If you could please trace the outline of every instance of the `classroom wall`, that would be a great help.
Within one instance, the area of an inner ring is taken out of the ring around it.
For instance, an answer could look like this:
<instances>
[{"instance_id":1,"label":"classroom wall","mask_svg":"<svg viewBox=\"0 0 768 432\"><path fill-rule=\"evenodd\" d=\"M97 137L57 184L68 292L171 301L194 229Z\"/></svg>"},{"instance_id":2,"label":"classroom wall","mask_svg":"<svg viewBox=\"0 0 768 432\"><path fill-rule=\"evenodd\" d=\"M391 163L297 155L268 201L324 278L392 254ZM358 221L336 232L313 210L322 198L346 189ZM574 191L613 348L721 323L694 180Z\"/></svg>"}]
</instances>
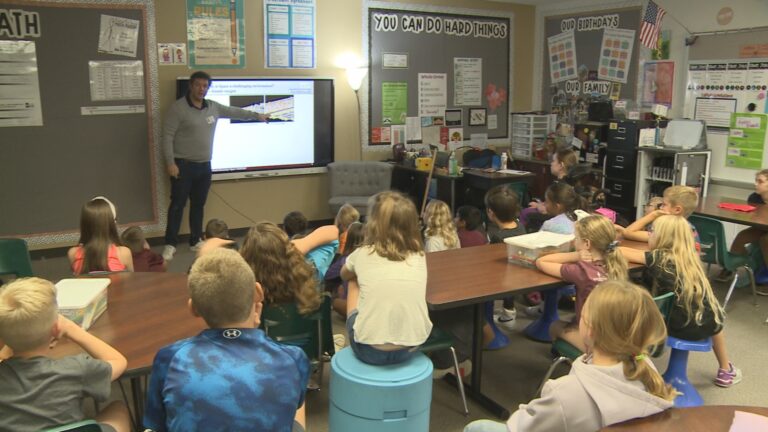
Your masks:
<instances>
[{"instance_id":1,"label":"classroom wall","mask_svg":"<svg viewBox=\"0 0 768 432\"><path fill-rule=\"evenodd\" d=\"M389 156L389 152L361 152L355 95L348 85L343 71L333 65L336 56L347 51L362 55L362 0L317 0L317 68L311 71L271 70L264 69L263 42L263 2L250 0L244 1L246 22L246 68L237 70L206 69L213 76L307 76L330 77L336 79L336 91L335 160L383 160ZM328 208L329 188L326 174L256 179L250 179L214 182L206 206L206 219L216 217L225 220L231 228L247 227L260 220L281 221L283 216L291 210L300 210L311 220L328 219L333 217ZM514 51L513 56L514 77L511 106L514 111L532 109L532 70L534 23L534 7L473 0L412 0L408 3L474 9L500 10L514 13L513 32ZM185 0L164 0L156 2L157 42L186 42ZM163 114L175 98L175 81L178 76L188 76L192 70L185 66L161 66L159 72L160 107ZM188 233L185 216L181 232Z\"/></svg>"}]
</instances>

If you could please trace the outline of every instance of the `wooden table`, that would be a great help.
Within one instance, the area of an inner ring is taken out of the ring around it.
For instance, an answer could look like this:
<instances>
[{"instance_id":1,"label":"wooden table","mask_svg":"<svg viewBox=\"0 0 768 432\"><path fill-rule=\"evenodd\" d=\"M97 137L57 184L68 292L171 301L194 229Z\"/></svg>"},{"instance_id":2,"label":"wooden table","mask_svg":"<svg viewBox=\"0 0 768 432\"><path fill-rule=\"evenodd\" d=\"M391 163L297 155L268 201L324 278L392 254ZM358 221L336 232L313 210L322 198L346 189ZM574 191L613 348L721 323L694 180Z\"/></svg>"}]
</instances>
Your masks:
<instances>
[{"instance_id":1,"label":"wooden table","mask_svg":"<svg viewBox=\"0 0 768 432\"><path fill-rule=\"evenodd\" d=\"M748 204L744 199L740 199L725 197L709 196L701 199L698 207L694 210L694 214L714 218L722 221L762 228L768 230L768 205L759 205L754 212L744 212L722 209L717 206L721 203L725 203Z\"/></svg>"},{"instance_id":2,"label":"wooden table","mask_svg":"<svg viewBox=\"0 0 768 432\"><path fill-rule=\"evenodd\" d=\"M691 408L672 408L665 411L648 417L632 420L601 429L606 432L620 432L624 431L641 432L677 432L681 431L690 432L728 432L733 421L735 411L743 411L768 416L768 408L764 407L729 406L703 406Z\"/></svg>"},{"instance_id":3,"label":"wooden table","mask_svg":"<svg viewBox=\"0 0 768 432\"><path fill-rule=\"evenodd\" d=\"M534 181L536 177L533 173L528 172L524 174L511 174L495 172L490 172L480 169L463 169L463 175L465 179L465 184L470 187L486 191L496 186L516 182L524 182L529 183Z\"/></svg>"},{"instance_id":4,"label":"wooden table","mask_svg":"<svg viewBox=\"0 0 768 432\"><path fill-rule=\"evenodd\" d=\"M467 395L497 417L506 420L510 414L508 409L482 393L482 369L484 310L484 302L518 294L561 287L567 284L560 279L549 276L537 270L509 263L507 259L506 245L502 244L489 245L436 252L427 254L428 281L427 286L427 302L430 309L438 310L470 305L474 306L473 344L472 355L473 370L470 385L466 386ZM624 246L647 250L647 243L625 241L620 242ZM636 264L630 268L640 268Z\"/></svg>"},{"instance_id":5,"label":"wooden table","mask_svg":"<svg viewBox=\"0 0 768 432\"><path fill-rule=\"evenodd\" d=\"M88 331L106 342L122 353L127 359L128 365L123 377L130 378L134 408L133 419L140 427L143 414L144 395L141 382L142 377L150 373L154 357L159 349L178 340L194 336L207 327L203 320L192 316L187 307L188 294L187 285L187 275L182 273L139 273L123 272L103 276L112 280L108 290L108 304L106 312L90 327ZM81 348L72 342L61 341L51 353L55 358L82 352Z\"/></svg>"}]
</instances>

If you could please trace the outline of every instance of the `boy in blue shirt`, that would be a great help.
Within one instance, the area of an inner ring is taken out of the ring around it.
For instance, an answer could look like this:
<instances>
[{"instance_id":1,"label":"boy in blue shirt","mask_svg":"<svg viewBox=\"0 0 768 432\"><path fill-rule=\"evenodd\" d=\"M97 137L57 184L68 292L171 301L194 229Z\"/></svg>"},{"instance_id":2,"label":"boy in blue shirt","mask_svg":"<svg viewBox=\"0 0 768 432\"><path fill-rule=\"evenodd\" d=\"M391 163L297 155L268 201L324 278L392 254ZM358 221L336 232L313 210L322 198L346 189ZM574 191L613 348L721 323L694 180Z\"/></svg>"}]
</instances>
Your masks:
<instances>
[{"instance_id":1,"label":"boy in blue shirt","mask_svg":"<svg viewBox=\"0 0 768 432\"><path fill-rule=\"evenodd\" d=\"M149 384L144 426L157 432L201 430L254 431L303 431L305 421L304 397L309 375L309 361L301 348L276 344L258 328L263 292L250 267L238 253L233 250L218 248L198 258L190 270L188 283L190 295L189 306L192 315L204 318L209 327L198 335L162 348L155 357Z\"/></svg>"}]
</instances>

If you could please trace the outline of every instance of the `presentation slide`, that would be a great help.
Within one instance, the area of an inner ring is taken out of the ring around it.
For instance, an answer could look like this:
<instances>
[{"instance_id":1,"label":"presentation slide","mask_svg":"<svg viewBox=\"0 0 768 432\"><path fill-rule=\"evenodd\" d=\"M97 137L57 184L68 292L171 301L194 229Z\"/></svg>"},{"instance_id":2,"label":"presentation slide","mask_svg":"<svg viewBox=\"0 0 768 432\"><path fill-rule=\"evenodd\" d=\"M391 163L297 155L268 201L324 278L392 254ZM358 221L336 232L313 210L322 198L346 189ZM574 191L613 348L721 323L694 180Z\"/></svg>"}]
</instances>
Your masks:
<instances>
[{"instance_id":1,"label":"presentation slide","mask_svg":"<svg viewBox=\"0 0 768 432\"><path fill-rule=\"evenodd\" d=\"M315 93L314 82L310 80L236 80L216 79L212 82L206 98L227 105L240 107L252 111L269 115L271 120L267 123L223 118L218 120L214 140L212 166L213 172L224 172L257 169L308 167L313 166L315 159Z\"/></svg>"}]
</instances>

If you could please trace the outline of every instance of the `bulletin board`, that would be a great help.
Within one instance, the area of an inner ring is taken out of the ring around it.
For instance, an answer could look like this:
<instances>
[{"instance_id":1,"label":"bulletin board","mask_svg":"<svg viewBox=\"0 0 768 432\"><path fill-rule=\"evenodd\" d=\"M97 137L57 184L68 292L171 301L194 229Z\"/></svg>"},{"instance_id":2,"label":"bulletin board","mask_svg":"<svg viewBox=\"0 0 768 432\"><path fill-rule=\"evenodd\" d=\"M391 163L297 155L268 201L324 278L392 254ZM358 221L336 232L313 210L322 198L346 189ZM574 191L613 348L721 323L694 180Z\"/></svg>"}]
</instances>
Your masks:
<instances>
[{"instance_id":1,"label":"bulletin board","mask_svg":"<svg viewBox=\"0 0 768 432\"><path fill-rule=\"evenodd\" d=\"M156 224L158 220L157 182L155 164L157 157L153 119L157 118L156 56L149 51L155 45L153 0L82 0L78 2L61 1L0 1L0 11L15 24L0 30L0 81L7 85L0 87L0 135L0 170L2 174L0 236L25 237L33 246L74 241L78 238L80 207L90 198L102 194L117 204L119 224Z\"/></svg>"},{"instance_id":2,"label":"bulletin board","mask_svg":"<svg viewBox=\"0 0 768 432\"><path fill-rule=\"evenodd\" d=\"M758 128L745 128L737 124L739 119L768 113L768 28L745 31L697 36L688 50L687 78L685 95L684 116L706 120L708 128L707 133L708 145L712 151L711 176L716 179L752 184L757 170L768 166L768 152L765 152L765 138L763 135L763 148L752 151L745 150L744 138L737 135L741 131L747 130L746 136L751 140L765 131L765 119Z\"/></svg>"},{"instance_id":3,"label":"bulletin board","mask_svg":"<svg viewBox=\"0 0 768 432\"><path fill-rule=\"evenodd\" d=\"M542 105L544 110L550 110L555 106L567 118L572 117L574 111L586 110L587 98L593 95L607 98L635 100L637 84L639 42L637 38L641 17L641 8L623 8L557 16L545 17L544 63L543 68Z\"/></svg>"},{"instance_id":4,"label":"bulletin board","mask_svg":"<svg viewBox=\"0 0 768 432\"><path fill-rule=\"evenodd\" d=\"M507 143L511 76L511 46L512 14L428 6L395 5L381 2L368 2L364 15L367 27L367 59L370 69L365 105L367 120L364 129L364 148L377 148L400 142L436 144L438 138L446 149L469 143L473 134L486 134L489 141L500 139Z\"/></svg>"}]
</instances>

